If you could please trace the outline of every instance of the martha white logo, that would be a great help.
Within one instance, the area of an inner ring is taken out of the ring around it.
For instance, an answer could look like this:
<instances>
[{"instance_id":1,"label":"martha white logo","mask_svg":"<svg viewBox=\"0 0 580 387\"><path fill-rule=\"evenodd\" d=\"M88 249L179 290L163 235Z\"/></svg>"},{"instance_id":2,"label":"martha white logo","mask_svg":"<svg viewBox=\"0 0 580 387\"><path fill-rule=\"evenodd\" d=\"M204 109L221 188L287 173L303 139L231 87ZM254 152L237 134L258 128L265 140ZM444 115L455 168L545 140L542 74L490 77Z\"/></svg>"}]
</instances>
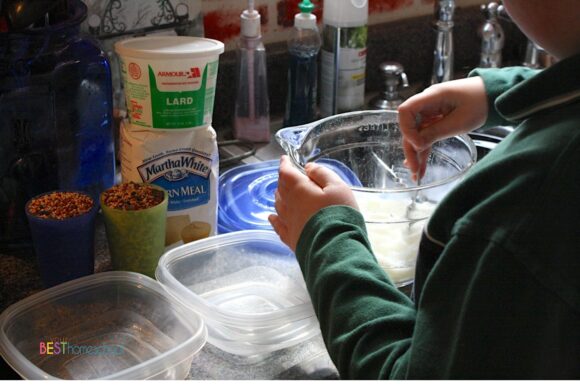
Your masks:
<instances>
[{"instance_id":1,"label":"martha white logo","mask_svg":"<svg viewBox=\"0 0 580 387\"><path fill-rule=\"evenodd\" d=\"M211 159L192 152L177 152L175 153L167 154L149 161L137 168L141 177L144 182L152 182L163 176L167 181L178 181L184 179L190 174L192 174L208 178L211 171Z\"/></svg>"}]
</instances>

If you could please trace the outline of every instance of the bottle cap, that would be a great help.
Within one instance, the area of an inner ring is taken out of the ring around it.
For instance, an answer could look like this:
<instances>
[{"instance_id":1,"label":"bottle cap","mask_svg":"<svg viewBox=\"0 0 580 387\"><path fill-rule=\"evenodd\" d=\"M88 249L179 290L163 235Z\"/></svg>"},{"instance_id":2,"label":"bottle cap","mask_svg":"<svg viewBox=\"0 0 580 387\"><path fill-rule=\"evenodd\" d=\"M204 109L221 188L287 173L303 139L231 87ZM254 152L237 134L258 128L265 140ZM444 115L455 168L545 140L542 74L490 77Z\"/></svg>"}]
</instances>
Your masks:
<instances>
[{"instance_id":1,"label":"bottle cap","mask_svg":"<svg viewBox=\"0 0 580 387\"><path fill-rule=\"evenodd\" d=\"M338 27L346 27L344 28L366 25L368 20L368 0L324 0L323 17L323 23L327 25L332 25Z\"/></svg>"},{"instance_id":2,"label":"bottle cap","mask_svg":"<svg viewBox=\"0 0 580 387\"><path fill-rule=\"evenodd\" d=\"M244 10L241 15L241 32L242 36L250 38L256 38L261 36L261 29L260 27L261 17L258 11L255 10L253 6L253 1L250 1L248 9Z\"/></svg>"},{"instance_id":3,"label":"bottle cap","mask_svg":"<svg viewBox=\"0 0 580 387\"><path fill-rule=\"evenodd\" d=\"M314 4L312 4L310 0L303 0L298 6L301 12L304 13L310 13L312 12L314 8Z\"/></svg>"}]
</instances>

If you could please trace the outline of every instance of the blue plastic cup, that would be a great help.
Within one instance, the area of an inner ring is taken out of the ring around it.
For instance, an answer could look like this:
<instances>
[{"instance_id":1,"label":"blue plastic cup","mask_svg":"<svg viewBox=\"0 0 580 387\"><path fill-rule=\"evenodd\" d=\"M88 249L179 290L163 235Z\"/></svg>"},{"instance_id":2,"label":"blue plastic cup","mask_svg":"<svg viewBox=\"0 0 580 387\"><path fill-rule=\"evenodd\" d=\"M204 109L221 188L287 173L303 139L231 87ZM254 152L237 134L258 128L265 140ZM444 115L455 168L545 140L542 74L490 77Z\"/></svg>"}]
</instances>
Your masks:
<instances>
[{"instance_id":1,"label":"blue plastic cup","mask_svg":"<svg viewBox=\"0 0 580 387\"><path fill-rule=\"evenodd\" d=\"M97 201L93 199L93 207L86 213L60 220L43 218L34 215L29 212L29 204L36 198L53 193L49 192L35 197L26 204L25 209L30 229L39 269L41 279L46 288L74 279L94 273L94 255L95 221L99 206ZM75 192L84 195L91 196L83 192Z\"/></svg>"}]
</instances>

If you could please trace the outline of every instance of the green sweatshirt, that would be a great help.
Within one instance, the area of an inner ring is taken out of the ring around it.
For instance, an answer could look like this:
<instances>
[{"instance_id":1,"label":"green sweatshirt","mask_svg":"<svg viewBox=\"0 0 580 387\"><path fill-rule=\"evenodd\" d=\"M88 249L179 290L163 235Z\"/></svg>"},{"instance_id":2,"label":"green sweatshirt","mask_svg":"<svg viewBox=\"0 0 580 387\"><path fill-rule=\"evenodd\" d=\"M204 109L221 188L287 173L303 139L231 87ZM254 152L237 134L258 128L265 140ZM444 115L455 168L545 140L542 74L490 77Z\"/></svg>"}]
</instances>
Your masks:
<instances>
[{"instance_id":1,"label":"green sweatshirt","mask_svg":"<svg viewBox=\"0 0 580 387\"><path fill-rule=\"evenodd\" d=\"M336 206L323 209L309 220L298 243L297 254L316 311L327 348L343 379L514 379L580 379L580 55L560 62L541 72L518 68L476 70L473 74L483 77L492 108L488 124L517 124L516 130L473 167L467 176L439 205L425 228L419 250L413 301L396 289L378 265L371 251L362 215L349 207Z\"/></svg>"}]
</instances>

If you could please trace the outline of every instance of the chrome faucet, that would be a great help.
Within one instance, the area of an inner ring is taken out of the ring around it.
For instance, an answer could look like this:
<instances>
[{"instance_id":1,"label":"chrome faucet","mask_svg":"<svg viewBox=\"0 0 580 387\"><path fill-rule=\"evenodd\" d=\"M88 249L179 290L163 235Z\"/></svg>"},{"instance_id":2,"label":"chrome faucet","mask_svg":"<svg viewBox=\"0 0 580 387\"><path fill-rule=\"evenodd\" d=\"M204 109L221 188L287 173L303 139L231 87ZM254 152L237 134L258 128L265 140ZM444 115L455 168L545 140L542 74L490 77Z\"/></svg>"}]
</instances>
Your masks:
<instances>
[{"instance_id":1,"label":"chrome faucet","mask_svg":"<svg viewBox=\"0 0 580 387\"><path fill-rule=\"evenodd\" d=\"M530 68L541 68L540 61L540 49L535 43L528 39L527 43L524 60L523 59L522 65Z\"/></svg>"},{"instance_id":2,"label":"chrome faucet","mask_svg":"<svg viewBox=\"0 0 580 387\"><path fill-rule=\"evenodd\" d=\"M439 0L435 2L435 17L434 26L436 30L436 40L434 52L434 58L432 75L431 80L431 84L438 83L451 80L453 76L454 49L453 48L453 16L455 8L455 0Z\"/></svg>"},{"instance_id":3,"label":"chrome faucet","mask_svg":"<svg viewBox=\"0 0 580 387\"><path fill-rule=\"evenodd\" d=\"M550 66L556 62L556 60L553 56L549 54L542 48L530 40L528 40L524 59L522 65L532 68L546 68Z\"/></svg>"},{"instance_id":4,"label":"chrome faucet","mask_svg":"<svg viewBox=\"0 0 580 387\"><path fill-rule=\"evenodd\" d=\"M504 31L498 19L499 14L503 12L503 5L501 5L496 2L491 2L486 5L481 5L482 12L486 20L480 31L482 40L481 49L481 55L479 67L501 67L502 61L502 50L504 46L505 36Z\"/></svg>"}]
</instances>

